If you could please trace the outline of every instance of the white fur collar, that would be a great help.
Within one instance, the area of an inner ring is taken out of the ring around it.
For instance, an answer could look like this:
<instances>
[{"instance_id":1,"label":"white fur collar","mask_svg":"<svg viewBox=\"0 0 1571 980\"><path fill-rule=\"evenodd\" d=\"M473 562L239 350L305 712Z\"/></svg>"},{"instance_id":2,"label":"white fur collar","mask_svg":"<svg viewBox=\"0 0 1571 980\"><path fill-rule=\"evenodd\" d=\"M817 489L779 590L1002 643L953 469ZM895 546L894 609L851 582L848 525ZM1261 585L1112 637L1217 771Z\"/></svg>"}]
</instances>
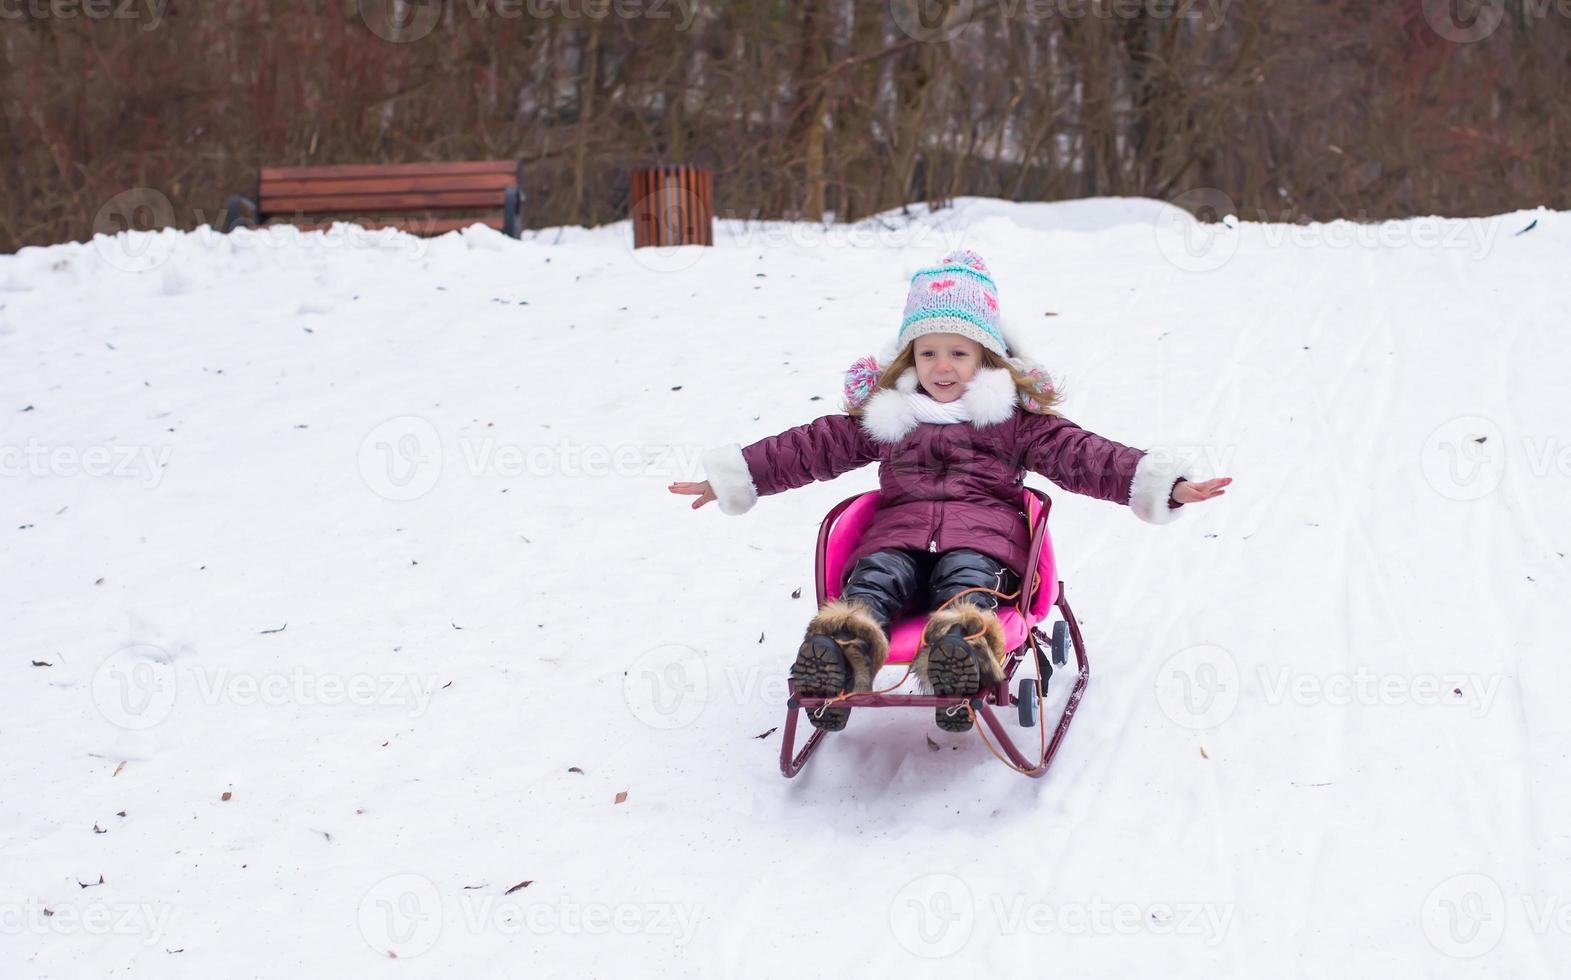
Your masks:
<instances>
[{"instance_id":1,"label":"white fur collar","mask_svg":"<svg viewBox=\"0 0 1571 980\"><path fill-rule=\"evenodd\" d=\"M895 388L878 390L868 399L861 416L861 426L872 440L884 443L899 443L919 424L905 396L918 388L916 368L909 368L897 379ZM970 413L972 425L980 427L997 424L1012 417L1018 401L1018 392L1010 372L1004 369L980 368L967 386L960 399Z\"/></svg>"}]
</instances>

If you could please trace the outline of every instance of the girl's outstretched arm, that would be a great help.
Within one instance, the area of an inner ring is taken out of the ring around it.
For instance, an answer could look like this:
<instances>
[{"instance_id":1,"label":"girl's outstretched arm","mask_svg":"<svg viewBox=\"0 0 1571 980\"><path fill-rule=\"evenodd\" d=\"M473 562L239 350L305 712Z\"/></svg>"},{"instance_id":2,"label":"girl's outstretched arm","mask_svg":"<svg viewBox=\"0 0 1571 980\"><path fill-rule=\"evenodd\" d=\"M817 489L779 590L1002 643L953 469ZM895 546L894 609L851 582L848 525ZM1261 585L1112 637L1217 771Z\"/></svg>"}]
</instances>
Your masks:
<instances>
[{"instance_id":1,"label":"girl's outstretched arm","mask_svg":"<svg viewBox=\"0 0 1571 980\"><path fill-rule=\"evenodd\" d=\"M1179 463L1163 454L1145 452L1089 432L1062 416L1026 415L1020 425L1022 465L1070 491L1129 506L1138 517L1150 523L1165 524L1177 519L1181 505L1220 495L1230 479L1195 482Z\"/></svg>"},{"instance_id":2,"label":"girl's outstretched arm","mask_svg":"<svg viewBox=\"0 0 1571 980\"><path fill-rule=\"evenodd\" d=\"M848 415L830 415L755 442L744 448L735 443L706 451L701 459L708 480L682 491L677 483L671 486L671 493L702 493L691 488L706 486L724 514L741 514L755 506L757 498L806 485L811 482L829 480L880 458L880 447L864 431L856 419ZM701 495L694 507L701 507L706 501Z\"/></svg>"}]
</instances>

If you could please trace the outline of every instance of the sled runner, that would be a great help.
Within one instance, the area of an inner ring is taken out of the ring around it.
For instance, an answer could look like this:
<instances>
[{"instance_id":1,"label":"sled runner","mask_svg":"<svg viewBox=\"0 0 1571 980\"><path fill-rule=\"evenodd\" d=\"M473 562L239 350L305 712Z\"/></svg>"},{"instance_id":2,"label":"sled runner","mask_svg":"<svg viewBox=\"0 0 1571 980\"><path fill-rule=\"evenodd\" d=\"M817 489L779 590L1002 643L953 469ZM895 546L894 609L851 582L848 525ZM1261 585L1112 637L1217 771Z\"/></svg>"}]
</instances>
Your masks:
<instances>
[{"instance_id":1,"label":"sled runner","mask_svg":"<svg viewBox=\"0 0 1571 980\"><path fill-rule=\"evenodd\" d=\"M780 761L781 771L788 779L798 774L828 732L815 728L800 752L794 751L799 715L831 706L841 708L941 707L971 713L978 722L976 729L992 753L1021 774L1039 778L1047 771L1069 727L1089 679L1089 668L1080 631L1057 576L1047 520L1052 500L1041 490L1024 488L1024 509L1031 535L1027 568L1018 599L997 609L1008 651L1003 681L969 696L890 693L892 687L818 698L797 694L794 682L790 682ZM839 596L847 562L876 512L880 493L871 491L844 500L831 510L820 527L816 561L816 587L819 606ZM1049 740L1046 721L1038 716L1053 666L1065 666L1072 645L1078 669L1069 698ZM927 614L923 613L893 622L886 667L908 666L918 652ZM1013 709L1021 728L1038 728L1040 751L1035 761L1027 758L1016 745L994 708ZM1030 652L1037 674L1015 680L1016 671ZM1060 615L1048 637L1039 629L1056 607Z\"/></svg>"}]
</instances>

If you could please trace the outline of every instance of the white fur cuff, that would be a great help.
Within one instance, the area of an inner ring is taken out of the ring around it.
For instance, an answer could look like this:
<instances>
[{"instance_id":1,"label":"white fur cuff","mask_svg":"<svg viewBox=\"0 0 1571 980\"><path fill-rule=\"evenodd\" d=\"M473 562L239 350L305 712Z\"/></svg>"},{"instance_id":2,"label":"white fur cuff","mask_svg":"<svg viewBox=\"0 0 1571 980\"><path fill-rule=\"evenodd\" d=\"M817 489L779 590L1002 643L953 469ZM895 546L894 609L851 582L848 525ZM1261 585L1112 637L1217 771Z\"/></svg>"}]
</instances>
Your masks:
<instances>
[{"instance_id":1,"label":"white fur cuff","mask_svg":"<svg viewBox=\"0 0 1571 980\"><path fill-rule=\"evenodd\" d=\"M757 502L758 494L739 444L732 444L708 450L700 456L707 480L716 495L718 504L723 514L738 515L749 511Z\"/></svg>"},{"instance_id":2,"label":"white fur cuff","mask_svg":"<svg viewBox=\"0 0 1571 980\"><path fill-rule=\"evenodd\" d=\"M1165 524L1177 520L1182 508L1169 508L1168 503L1173 487L1178 480L1188 478L1169 455L1161 452L1148 452L1142 457L1137 465L1130 487L1130 506L1136 516L1145 521L1155 524Z\"/></svg>"}]
</instances>

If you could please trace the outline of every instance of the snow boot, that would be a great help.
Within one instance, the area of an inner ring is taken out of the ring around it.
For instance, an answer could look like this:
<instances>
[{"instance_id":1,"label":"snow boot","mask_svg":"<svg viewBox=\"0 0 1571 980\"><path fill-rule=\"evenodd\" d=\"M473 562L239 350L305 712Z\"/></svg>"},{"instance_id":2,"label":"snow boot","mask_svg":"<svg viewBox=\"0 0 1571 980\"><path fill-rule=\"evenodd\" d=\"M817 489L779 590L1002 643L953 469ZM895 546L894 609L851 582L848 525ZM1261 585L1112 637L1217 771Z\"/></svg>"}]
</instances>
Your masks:
<instances>
[{"instance_id":1,"label":"snow boot","mask_svg":"<svg viewBox=\"0 0 1571 980\"><path fill-rule=\"evenodd\" d=\"M913 663L922 690L935 695L971 695L988 686L996 685L1004 679L1003 665L1007 658L1003 628L994 610L963 602L954 604L932 615L924 629L922 645ZM964 708L936 707L935 721L939 728L951 732L965 732L972 728L971 718Z\"/></svg>"},{"instance_id":2,"label":"snow boot","mask_svg":"<svg viewBox=\"0 0 1571 980\"><path fill-rule=\"evenodd\" d=\"M888 653L888 639L865 605L854 600L835 600L825 604L808 626L791 673L798 694L819 697L832 696L842 692L871 690L873 678L884 664ZM806 712L812 726L829 731L839 731L845 727L850 709L838 707Z\"/></svg>"}]
</instances>

